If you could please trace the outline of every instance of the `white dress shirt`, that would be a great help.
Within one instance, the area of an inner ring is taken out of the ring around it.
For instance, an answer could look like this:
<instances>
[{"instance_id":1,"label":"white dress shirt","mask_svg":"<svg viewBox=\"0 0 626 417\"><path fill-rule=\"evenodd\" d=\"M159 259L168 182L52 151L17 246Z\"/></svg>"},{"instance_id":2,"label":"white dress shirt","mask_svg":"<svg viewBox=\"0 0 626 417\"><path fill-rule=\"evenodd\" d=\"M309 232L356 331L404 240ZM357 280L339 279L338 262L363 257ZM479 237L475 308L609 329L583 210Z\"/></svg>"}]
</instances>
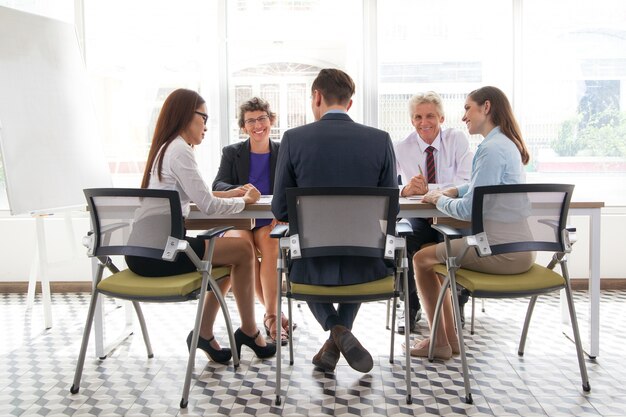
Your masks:
<instances>
[{"instance_id":1,"label":"white dress shirt","mask_svg":"<svg viewBox=\"0 0 626 417\"><path fill-rule=\"evenodd\" d=\"M241 212L245 207L245 203L242 197L232 198L220 198L214 197L210 189L202 178L196 162L193 148L179 135L178 137L171 142L163 156L162 177L160 182L156 173L157 163L152 170L148 188L157 189L175 190L179 192L183 216L187 217L190 211L190 203L194 202L204 214L229 214Z\"/></svg>"},{"instance_id":2,"label":"white dress shirt","mask_svg":"<svg viewBox=\"0 0 626 417\"><path fill-rule=\"evenodd\" d=\"M427 177L426 158L426 147L431 146L435 148L434 154L436 171L436 184L433 188L446 188L451 186L468 182L470 178L472 159L472 154L469 148L469 141L464 132L452 128L442 129L433 143L429 145L420 138L415 130L405 138L394 145L397 163L397 170L403 184L407 184L411 178L420 174L420 166L424 176Z\"/></svg>"}]
</instances>

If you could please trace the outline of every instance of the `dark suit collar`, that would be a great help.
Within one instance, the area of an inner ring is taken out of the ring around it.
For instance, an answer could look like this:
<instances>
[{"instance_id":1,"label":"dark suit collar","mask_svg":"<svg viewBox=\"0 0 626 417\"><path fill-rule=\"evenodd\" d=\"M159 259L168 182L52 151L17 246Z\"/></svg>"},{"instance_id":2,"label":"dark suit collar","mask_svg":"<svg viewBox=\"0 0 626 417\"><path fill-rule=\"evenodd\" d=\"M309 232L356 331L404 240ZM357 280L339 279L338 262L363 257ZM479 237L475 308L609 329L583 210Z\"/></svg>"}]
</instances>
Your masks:
<instances>
[{"instance_id":1,"label":"dark suit collar","mask_svg":"<svg viewBox=\"0 0 626 417\"><path fill-rule=\"evenodd\" d=\"M237 170L237 174L240 179L246 183L248 182L249 170L250 148L250 138L245 141L241 142L240 146L238 147L237 156L239 160L235 165L235 169Z\"/></svg>"},{"instance_id":2,"label":"dark suit collar","mask_svg":"<svg viewBox=\"0 0 626 417\"><path fill-rule=\"evenodd\" d=\"M329 120L337 120L352 121L352 120L348 114L344 113L338 113L330 112L332 113L328 113L324 114L320 121Z\"/></svg>"}]
</instances>

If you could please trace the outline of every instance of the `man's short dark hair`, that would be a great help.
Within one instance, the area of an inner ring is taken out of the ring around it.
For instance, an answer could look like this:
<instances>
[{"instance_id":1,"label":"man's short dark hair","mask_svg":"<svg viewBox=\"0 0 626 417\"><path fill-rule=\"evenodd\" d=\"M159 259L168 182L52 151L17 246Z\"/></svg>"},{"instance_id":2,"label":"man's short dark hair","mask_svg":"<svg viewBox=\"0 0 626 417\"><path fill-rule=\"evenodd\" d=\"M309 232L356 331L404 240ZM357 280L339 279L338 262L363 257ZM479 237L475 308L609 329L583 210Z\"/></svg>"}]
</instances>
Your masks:
<instances>
[{"instance_id":1,"label":"man's short dark hair","mask_svg":"<svg viewBox=\"0 0 626 417\"><path fill-rule=\"evenodd\" d=\"M354 82L350 76L344 72L338 69L322 69L312 84L311 91L318 90L322 95L327 105L337 105L335 104L345 105L350 101L355 92L355 86Z\"/></svg>"}]
</instances>

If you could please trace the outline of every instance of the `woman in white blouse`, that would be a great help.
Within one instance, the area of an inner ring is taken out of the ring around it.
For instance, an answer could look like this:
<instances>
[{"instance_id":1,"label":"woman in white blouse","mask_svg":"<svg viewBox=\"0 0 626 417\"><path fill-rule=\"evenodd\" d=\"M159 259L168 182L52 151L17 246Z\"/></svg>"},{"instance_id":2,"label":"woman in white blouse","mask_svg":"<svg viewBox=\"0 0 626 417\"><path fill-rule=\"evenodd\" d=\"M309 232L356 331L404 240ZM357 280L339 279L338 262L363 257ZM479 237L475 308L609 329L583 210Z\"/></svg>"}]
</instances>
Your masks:
<instances>
[{"instance_id":1,"label":"woman in white blouse","mask_svg":"<svg viewBox=\"0 0 626 417\"><path fill-rule=\"evenodd\" d=\"M246 205L256 202L261 194L251 183L228 191L212 192L201 177L194 155L194 146L199 145L204 138L208 116L205 100L195 91L179 89L171 93L165 101L158 118L141 186L145 188L174 190L179 191L183 216L188 216L190 209L190 203L194 202L201 211L207 214L228 214L241 212ZM241 326L235 334L238 353L242 344L249 346L261 358L273 356L277 346L266 342L256 326L254 307L254 254L252 246L245 239L222 237L216 240L213 257L213 265L231 265L231 276L220 282L220 287L224 293L232 286L241 320ZM212 293L206 296L198 345L212 360L222 363L229 361L232 356L231 350L220 346L213 334L213 325L219 309L219 303ZM127 256L127 264L133 272L146 276L163 276L187 273L197 269L186 256L179 256L175 262ZM192 237L185 237L201 259L205 250L205 240ZM190 349L191 331L186 341Z\"/></svg>"}]
</instances>

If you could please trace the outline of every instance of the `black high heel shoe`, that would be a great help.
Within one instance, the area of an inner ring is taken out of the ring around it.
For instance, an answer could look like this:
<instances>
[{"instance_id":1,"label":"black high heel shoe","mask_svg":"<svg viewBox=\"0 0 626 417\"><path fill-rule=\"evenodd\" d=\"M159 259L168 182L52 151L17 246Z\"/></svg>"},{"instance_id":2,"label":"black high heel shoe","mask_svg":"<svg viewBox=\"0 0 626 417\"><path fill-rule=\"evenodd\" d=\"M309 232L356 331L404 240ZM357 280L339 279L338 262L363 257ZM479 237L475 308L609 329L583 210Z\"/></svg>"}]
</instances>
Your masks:
<instances>
[{"instance_id":1,"label":"black high heel shoe","mask_svg":"<svg viewBox=\"0 0 626 417\"><path fill-rule=\"evenodd\" d=\"M210 342L216 338L213 336L208 340L199 336L197 348L201 349L207 356L209 358L215 362L224 364L229 362L232 357L231 349L227 348L216 349L211 346ZM191 344L193 332L192 330L187 337L187 345L189 350L191 350Z\"/></svg>"},{"instance_id":2,"label":"black high heel shoe","mask_svg":"<svg viewBox=\"0 0 626 417\"><path fill-rule=\"evenodd\" d=\"M240 359L241 359L241 346L245 345L251 348L255 353L258 358L262 359L270 357L275 355L276 351L276 345L272 343L266 343L266 346L260 346L256 344L255 339L259 336L260 332L258 329L253 337L246 335L240 328L236 330L234 335L235 339L237 352Z\"/></svg>"}]
</instances>

